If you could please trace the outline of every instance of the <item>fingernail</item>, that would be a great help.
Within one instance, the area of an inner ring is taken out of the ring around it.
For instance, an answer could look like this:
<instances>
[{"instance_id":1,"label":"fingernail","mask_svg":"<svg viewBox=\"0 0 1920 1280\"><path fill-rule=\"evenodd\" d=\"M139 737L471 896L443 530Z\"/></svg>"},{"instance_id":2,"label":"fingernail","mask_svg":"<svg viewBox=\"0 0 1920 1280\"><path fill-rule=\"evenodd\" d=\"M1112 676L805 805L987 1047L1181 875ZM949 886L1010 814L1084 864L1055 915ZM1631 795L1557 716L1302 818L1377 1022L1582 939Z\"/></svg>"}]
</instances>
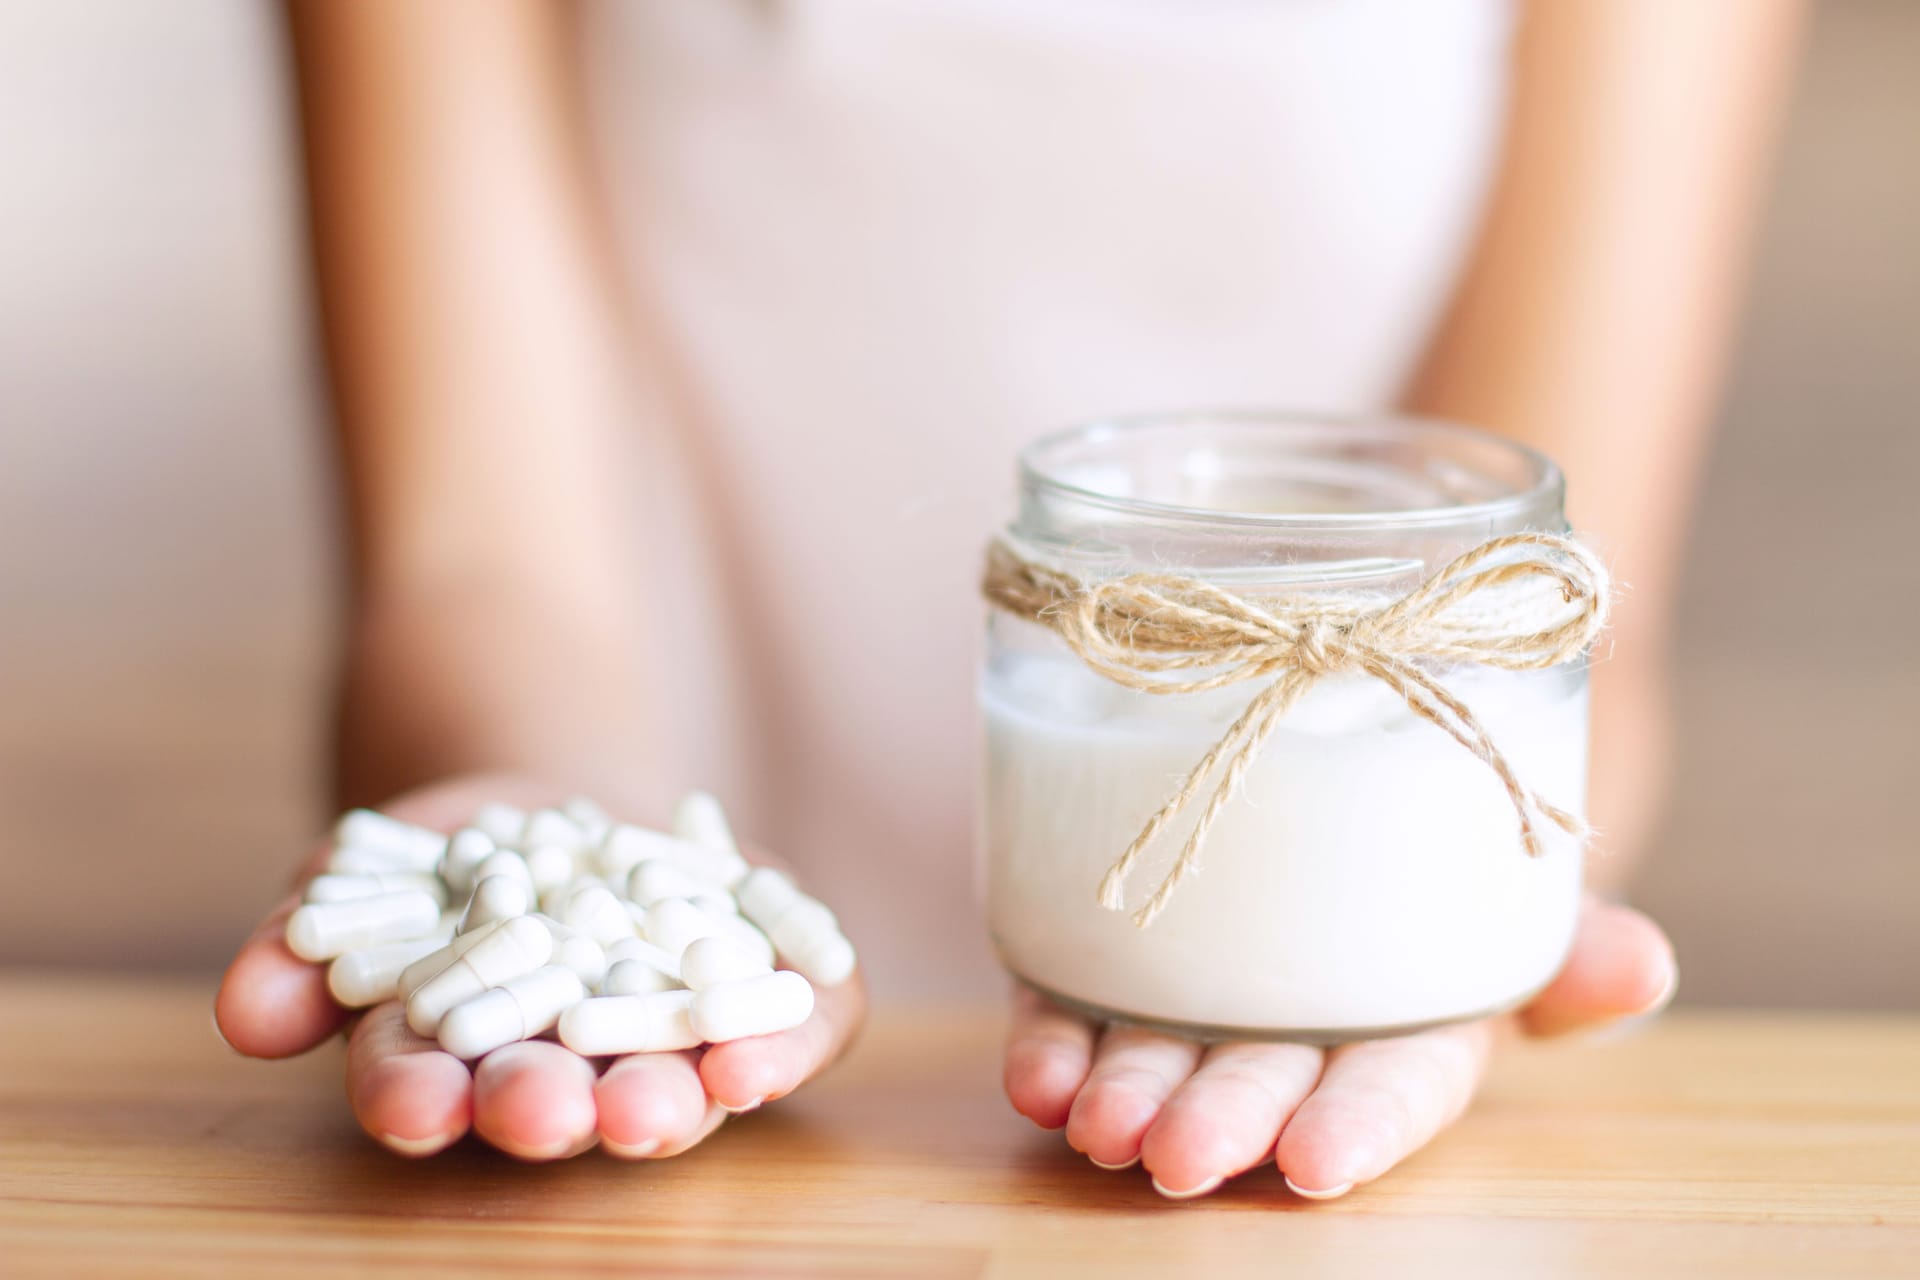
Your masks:
<instances>
[{"instance_id":1,"label":"fingernail","mask_svg":"<svg viewBox=\"0 0 1920 1280\"><path fill-rule=\"evenodd\" d=\"M1309 1200L1329 1200L1338 1198L1348 1193L1355 1185L1351 1182L1344 1183L1325 1189L1310 1189L1301 1187L1290 1178L1283 1175L1284 1183L1294 1194Z\"/></svg>"},{"instance_id":2,"label":"fingernail","mask_svg":"<svg viewBox=\"0 0 1920 1280\"><path fill-rule=\"evenodd\" d=\"M731 1106L724 1103L720 1104L722 1109L732 1115L737 1115L752 1111L761 1106L765 1100L764 1095L754 1098L746 1103L739 1106Z\"/></svg>"},{"instance_id":3,"label":"fingernail","mask_svg":"<svg viewBox=\"0 0 1920 1280\"><path fill-rule=\"evenodd\" d=\"M1678 969L1674 968L1660 993L1640 1011L1620 1016L1591 1028L1582 1037L1586 1042L1598 1045L1627 1039L1645 1030L1671 1004L1677 992L1679 980Z\"/></svg>"},{"instance_id":4,"label":"fingernail","mask_svg":"<svg viewBox=\"0 0 1920 1280\"><path fill-rule=\"evenodd\" d=\"M1679 973L1677 965L1671 969L1666 983L1659 995L1637 1016L1646 1017L1662 1012L1675 998L1679 983Z\"/></svg>"},{"instance_id":5,"label":"fingernail","mask_svg":"<svg viewBox=\"0 0 1920 1280\"><path fill-rule=\"evenodd\" d=\"M661 1144L659 1138L649 1138L633 1144L619 1143L603 1135L602 1144L608 1152L622 1158L633 1159L641 1159L652 1155L660 1149Z\"/></svg>"},{"instance_id":6,"label":"fingernail","mask_svg":"<svg viewBox=\"0 0 1920 1280\"><path fill-rule=\"evenodd\" d=\"M598 1143L598 1135L591 1135L585 1139L560 1138L548 1144L534 1145L515 1145L497 1144L506 1153L520 1159L532 1161L546 1161L574 1155L589 1149Z\"/></svg>"},{"instance_id":7,"label":"fingernail","mask_svg":"<svg viewBox=\"0 0 1920 1280\"><path fill-rule=\"evenodd\" d=\"M237 1053L232 1044L225 1036L219 1024L217 1010L210 1012L210 1019L212 1028L216 1036L227 1049Z\"/></svg>"},{"instance_id":8,"label":"fingernail","mask_svg":"<svg viewBox=\"0 0 1920 1280\"><path fill-rule=\"evenodd\" d=\"M1217 1175L1189 1189L1177 1191L1167 1188L1156 1177L1151 1181L1155 1190L1164 1197L1171 1200L1186 1200L1202 1196L1214 1190L1222 1184L1224 1177Z\"/></svg>"},{"instance_id":9,"label":"fingernail","mask_svg":"<svg viewBox=\"0 0 1920 1280\"><path fill-rule=\"evenodd\" d=\"M1141 1156L1138 1154L1122 1163L1110 1163L1102 1162L1089 1156L1089 1161L1097 1168L1110 1171L1117 1171L1129 1169L1140 1163Z\"/></svg>"},{"instance_id":10,"label":"fingernail","mask_svg":"<svg viewBox=\"0 0 1920 1280\"><path fill-rule=\"evenodd\" d=\"M389 1133L382 1133L376 1136L380 1143L399 1154L411 1157L420 1157L433 1154L449 1145L452 1139L446 1135L434 1135L418 1138L405 1138Z\"/></svg>"}]
</instances>

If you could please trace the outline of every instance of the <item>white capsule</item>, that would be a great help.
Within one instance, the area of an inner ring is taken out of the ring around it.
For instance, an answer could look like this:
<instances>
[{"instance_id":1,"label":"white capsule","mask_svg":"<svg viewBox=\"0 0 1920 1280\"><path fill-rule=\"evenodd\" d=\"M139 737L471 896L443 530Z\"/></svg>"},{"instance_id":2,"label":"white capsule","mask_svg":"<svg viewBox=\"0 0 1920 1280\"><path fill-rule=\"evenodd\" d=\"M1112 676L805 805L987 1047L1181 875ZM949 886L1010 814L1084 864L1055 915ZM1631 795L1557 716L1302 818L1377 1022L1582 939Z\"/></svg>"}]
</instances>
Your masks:
<instances>
[{"instance_id":1,"label":"white capsule","mask_svg":"<svg viewBox=\"0 0 1920 1280\"><path fill-rule=\"evenodd\" d=\"M536 1036L553 1027L564 1011L585 998L585 989L578 975L562 964L549 964L510 980L452 1008L443 1016L437 1032L441 1048L463 1059L472 1060L506 1044Z\"/></svg>"},{"instance_id":2,"label":"white capsule","mask_svg":"<svg viewBox=\"0 0 1920 1280\"><path fill-rule=\"evenodd\" d=\"M334 848L330 853L324 867L325 872L330 874L365 875L418 874L419 870L406 859L387 851L348 846Z\"/></svg>"},{"instance_id":3,"label":"white capsule","mask_svg":"<svg viewBox=\"0 0 1920 1280\"><path fill-rule=\"evenodd\" d=\"M510 874L499 874L482 877L475 886L457 929L458 933L466 933L483 925L527 914L533 908L531 893L525 884Z\"/></svg>"},{"instance_id":4,"label":"white capsule","mask_svg":"<svg viewBox=\"0 0 1920 1280\"><path fill-rule=\"evenodd\" d=\"M637 959L623 959L610 964L596 988L600 995L641 995L680 989L682 984L655 967Z\"/></svg>"},{"instance_id":5,"label":"white capsule","mask_svg":"<svg viewBox=\"0 0 1920 1280\"><path fill-rule=\"evenodd\" d=\"M676 839L667 849L666 856L691 875L711 883L717 890L729 890L740 882L748 870L748 864L736 853L725 853L685 839Z\"/></svg>"},{"instance_id":6,"label":"white capsule","mask_svg":"<svg viewBox=\"0 0 1920 1280\"><path fill-rule=\"evenodd\" d=\"M345 901L411 890L429 893L444 907L446 895L445 885L435 876L409 872L394 873L339 874L331 873L316 876L308 885L302 900L309 903Z\"/></svg>"},{"instance_id":7,"label":"white capsule","mask_svg":"<svg viewBox=\"0 0 1920 1280\"><path fill-rule=\"evenodd\" d=\"M587 888L596 887L606 889L618 898L619 894L615 888L596 876L589 874L576 874L566 882L547 890L540 895L540 910L556 918L564 917L568 903L575 894Z\"/></svg>"},{"instance_id":8,"label":"white capsule","mask_svg":"<svg viewBox=\"0 0 1920 1280\"><path fill-rule=\"evenodd\" d=\"M652 860L666 861L690 876L714 888L726 888L737 882L746 864L735 854L730 855L680 837L619 823L611 829L594 855L602 875L621 881L639 864Z\"/></svg>"},{"instance_id":9,"label":"white capsule","mask_svg":"<svg viewBox=\"0 0 1920 1280\"><path fill-rule=\"evenodd\" d=\"M499 802L490 802L483 805L473 816L469 825L485 833L497 847L512 844L518 837L528 821L524 811L514 806Z\"/></svg>"},{"instance_id":10,"label":"white capsule","mask_svg":"<svg viewBox=\"0 0 1920 1280\"><path fill-rule=\"evenodd\" d=\"M684 985L696 991L761 976L772 971L754 950L740 942L723 935L714 935L697 939L690 943L680 958L680 968Z\"/></svg>"},{"instance_id":11,"label":"white capsule","mask_svg":"<svg viewBox=\"0 0 1920 1280\"><path fill-rule=\"evenodd\" d=\"M629 899L644 907L668 898L694 898L698 895L710 893L719 886L689 874L667 858L653 857L640 862L633 867L627 881Z\"/></svg>"},{"instance_id":12,"label":"white capsule","mask_svg":"<svg viewBox=\"0 0 1920 1280\"><path fill-rule=\"evenodd\" d=\"M804 896L785 873L771 868L756 868L747 875L735 892L742 913L766 930L781 914Z\"/></svg>"},{"instance_id":13,"label":"white capsule","mask_svg":"<svg viewBox=\"0 0 1920 1280\"><path fill-rule=\"evenodd\" d=\"M599 875L624 884L634 867L650 856L648 836L654 834L629 824L615 823L589 853L589 862L593 870Z\"/></svg>"},{"instance_id":14,"label":"white capsule","mask_svg":"<svg viewBox=\"0 0 1920 1280\"><path fill-rule=\"evenodd\" d=\"M711 890L691 895L688 900L697 907L710 915L717 917L738 916L738 905L731 893L723 890Z\"/></svg>"},{"instance_id":15,"label":"white capsule","mask_svg":"<svg viewBox=\"0 0 1920 1280\"><path fill-rule=\"evenodd\" d=\"M541 895L570 884L575 875L576 869L574 855L569 850L558 845L548 844L529 849L524 856L535 892Z\"/></svg>"},{"instance_id":16,"label":"white capsule","mask_svg":"<svg viewBox=\"0 0 1920 1280\"><path fill-rule=\"evenodd\" d=\"M354 848L390 855L411 870L428 871L434 867L447 843L447 837L443 833L408 823L368 809L354 809L344 815L335 826L334 843L339 848Z\"/></svg>"},{"instance_id":17,"label":"white capsule","mask_svg":"<svg viewBox=\"0 0 1920 1280\"><path fill-rule=\"evenodd\" d=\"M568 799L561 807L561 811L581 829L589 846L597 845L613 825L613 819L605 810L590 798L577 795Z\"/></svg>"},{"instance_id":18,"label":"white capsule","mask_svg":"<svg viewBox=\"0 0 1920 1280\"><path fill-rule=\"evenodd\" d=\"M501 922L497 921L479 927L465 934L455 934L439 948L407 966L399 975L396 985L396 996L403 1001L409 999L418 988L498 928Z\"/></svg>"},{"instance_id":19,"label":"white capsule","mask_svg":"<svg viewBox=\"0 0 1920 1280\"><path fill-rule=\"evenodd\" d=\"M760 929L750 921L737 914L710 915L718 927L719 936L727 937L746 948L768 968L775 967L776 950L773 944Z\"/></svg>"},{"instance_id":20,"label":"white capsule","mask_svg":"<svg viewBox=\"0 0 1920 1280\"><path fill-rule=\"evenodd\" d=\"M599 886L590 886L574 891L567 901L560 917L562 922L605 945L634 935L635 929L624 905L610 890Z\"/></svg>"},{"instance_id":21,"label":"white capsule","mask_svg":"<svg viewBox=\"0 0 1920 1280\"><path fill-rule=\"evenodd\" d=\"M839 932L838 920L831 911L819 900L803 895L790 905L768 926L762 926L784 953L816 936Z\"/></svg>"},{"instance_id":22,"label":"white capsule","mask_svg":"<svg viewBox=\"0 0 1920 1280\"><path fill-rule=\"evenodd\" d=\"M805 978L793 971L781 970L739 981L709 987L695 993L689 1012L694 1031L706 1042L721 1043L746 1037L769 1034L799 1026L807 1020L814 1006L814 991Z\"/></svg>"},{"instance_id":23,"label":"white capsule","mask_svg":"<svg viewBox=\"0 0 1920 1280\"><path fill-rule=\"evenodd\" d=\"M485 832L475 827L467 827L455 832L450 839L438 865L438 873L454 894L466 894L471 892L479 865L497 849L497 842Z\"/></svg>"},{"instance_id":24,"label":"white capsule","mask_svg":"<svg viewBox=\"0 0 1920 1280\"><path fill-rule=\"evenodd\" d=\"M850 976L857 961L851 944L839 930L833 913L816 900L802 896L766 932L778 952L790 966L821 986L836 986Z\"/></svg>"},{"instance_id":25,"label":"white capsule","mask_svg":"<svg viewBox=\"0 0 1920 1280\"><path fill-rule=\"evenodd\" d=\"M487 878L495 876L509 876L521 882L530 892L533 888L533 878L525 860L516 850L499 849L485 857L474 869L472 878L475 885Z\"/></svg>"},{"instance_id":26,"label":"white capsule","mask_svg":"<svg viewBox=\"0 0 1920 1280\"><path fill-rule=\"evenodd\" d=\"M678 957L662 948L639 937L618 940L605 948L610 966L630 959L645 964L669 979L674 987L682 985Z\"/></svg>"},{"instance_id":27,"label":"white capsule","mask_svg":"<svg viewBox=\"0 0 1920 1280\"><path fill-rule=\"evenodd\" d=\"M709 851L713 856L710 863L716 870L715 878L728 887L735 885L749 872L748 864L741 855L724 811L715 797L703 791L693 791L683 797L675 808L672 825L675 834Z\"/></svg>"},{"instance_id":28,"label":"white capsule","mask_svg":"<svg viewBox=\"0 0 1920 1280\"><path fill-rule=\"evenodd\" d=\"M693 992L679 990L643 995L622 995L587 998L565 1010L558 1022L561 1044L584 1056L673 1051L700 1045L702 1039L692 1028L689 1015Z\"/></svg>"},{"instance_id":29,"label":"white capsule","mask_svg":"<svg viewBox=\"0 0 1920 1280\"><path fill-rule=\"evenodd\" d=\"M817 900L800 892L786 875L763 867L752 872L739 887L738 898L743 913L763 930L779 952L793 967L820 986L834 986L846 980L855 966L856 956L832 912Z\"/></svg>"},{"instance_id":30,"label":"white capsule","mask_svg":"<svg viewBox=\"0 0 1920 1280\"><path fill-rule=\"evenodd\" d=\"M554 845L570 850L585 848L588 842L585 833L578 824L558 809L542 808L530 814L515 844L521 850L531 850L544 845Z\"/></svg>"},{"instance_id":31,"label":"white capsule","mask_svg":"<svg viewBox=\"0 0 1920 1280\"><path fill-rule=\"evenodd\" d=\"M433 934L417 939L406 940L350 951L333 960L328 969L328 987L335 1001L348 1008L362 1008L397 998L399 975L416 961L441 949L446 941L446 933L437 929Z\"/></svg>"},{"instance_id":32,"label":"white capsule","mask_svg":"<svg viewBox=\"0 0 1920 1280\"><path fill-rule=\"evenodd\" d=\"M553 953L553 937L545 927L531 916L521 916L502 922L497 929L415 990L407 1003L407 1023L417 1034L433 1036L447 1011L490 988L547 964Z\"/></svg>"},{"instance_id":33,"label":"white capsule","mask_svg":"<svg viewBox=\"0 0 1920 1280\"><path fill-rule=\"evenodd\" d=\"M590 988L596 987L602 982L609 964L605 950L595 939L543 914L535 917L545 925L553 936L555 945L551 963L564 965L578 975L584 985Z\"/></svg>"},{"instance_id":34,"label":"white capsule","mask_svg":"<svg viewBox=\"0 0 1920 1280\"><path fill-rule=\"evenodd\" d=\"M685 899L670 897L647 907L644 934L646 939L678 958L695 938L713 935L721 931L715 920Z\"/></svg>"},{"instance_id":35,"label":"white capsule","mask_svg":"<svg viewBox=\"0 0 1920 1280\"><path fill-rule=\"evenodd\" d=\"M604 980L609 965L601 945L583 934L576 933L564 939L556 939L554 962L564 965L577 975L585 987L598 988Z\"/></svg>"},{"instance_id":36,"label":"white capsule","mask_svg":"<svg viewBox=\"0 0 1920 1280\"><path fill-rule=\"evenodd\" d=\"M416 889L345 901L308 904L296 909L287 921L286 942L295 955L312 962L331 960L347 952L384 943L417 938L432 934L440 923L440 907L433 897Z\"/></svg>"},{"instance_id":37,"label":"white capsule","mask_svg":"<svg viewBox=\"0 0 1920 1280\"><path fill-rule=\"evenodd\" d=\"M857 955L850 941L840 932L830 932L816 937L790 954L789 961L793 968L821 987L837 987L851 976L857 964Z\"/></svg>"}]
</instances>

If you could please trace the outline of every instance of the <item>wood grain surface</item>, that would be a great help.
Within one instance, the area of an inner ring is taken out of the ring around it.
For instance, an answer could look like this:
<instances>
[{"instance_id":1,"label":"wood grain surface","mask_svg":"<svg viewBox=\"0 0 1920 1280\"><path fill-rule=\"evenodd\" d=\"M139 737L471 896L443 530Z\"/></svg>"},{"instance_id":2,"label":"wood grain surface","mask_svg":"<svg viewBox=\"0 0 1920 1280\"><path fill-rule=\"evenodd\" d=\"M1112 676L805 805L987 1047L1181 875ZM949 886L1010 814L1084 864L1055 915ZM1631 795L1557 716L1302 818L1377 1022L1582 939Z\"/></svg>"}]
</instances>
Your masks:
<instances>
[{"instance_id":1,"label":"wood grain surface","mask_svg":"<svg viewBox=\"0 0 1920 1280\"><path fill-rule=\"evenodd\" d=\"M1920 1276L1920 1017L1685 1013L1604 1041L1509 1051L1470 1117L1399 1171L1343 1200L1316 1205L1292 1197L1268 1167L1199 1202L1166 1203L1139 1170L1106 1174L1012 1113L999 1093L997 1010L883 1009L849 1062L799 1095L729 1124L693 1154L630 1165L596 1152L555 1166L525 1167L471 1140L425 1163L388 1155L359 1133L342 1100L337 1046L292 1063L247 1062L223 1047L210 1027L211 982L15 973L0 981L0 1275L254 1276L339 1275L1202 1276Z\"/></svg>"}]
</instances>

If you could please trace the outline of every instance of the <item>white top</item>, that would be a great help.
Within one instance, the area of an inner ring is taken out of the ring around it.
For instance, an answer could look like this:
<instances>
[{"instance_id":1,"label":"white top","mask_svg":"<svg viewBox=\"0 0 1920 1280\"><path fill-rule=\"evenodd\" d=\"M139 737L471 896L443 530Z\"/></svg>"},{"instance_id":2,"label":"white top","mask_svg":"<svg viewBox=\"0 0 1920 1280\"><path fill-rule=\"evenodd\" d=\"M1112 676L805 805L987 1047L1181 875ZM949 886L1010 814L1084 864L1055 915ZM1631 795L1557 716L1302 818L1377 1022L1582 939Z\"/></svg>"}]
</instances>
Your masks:
<instances>
[{"instance_id":1,"label":"white top","mask_svg":"<svg viewBox=\"0 0 1920 1280\"><path fill-rule=\"evenodd\" d=\"M642 427L660 716L670 731L660 786L708 785L731 803L739 829L785 854L841 913L884 993L980 991L993 981L972 881L971 833L979 747L974 688L982 611L975 589L984 539L1010 513L1015 452L1037 433L1100 415L1228 405L1363 410L1389 406L1429 332L1470 240L1499 139L1511 14L1501 0L655 0L593 8L587 32L596 127L622 250L657 350L655 400Z\"/></svg>"}]
</instances>

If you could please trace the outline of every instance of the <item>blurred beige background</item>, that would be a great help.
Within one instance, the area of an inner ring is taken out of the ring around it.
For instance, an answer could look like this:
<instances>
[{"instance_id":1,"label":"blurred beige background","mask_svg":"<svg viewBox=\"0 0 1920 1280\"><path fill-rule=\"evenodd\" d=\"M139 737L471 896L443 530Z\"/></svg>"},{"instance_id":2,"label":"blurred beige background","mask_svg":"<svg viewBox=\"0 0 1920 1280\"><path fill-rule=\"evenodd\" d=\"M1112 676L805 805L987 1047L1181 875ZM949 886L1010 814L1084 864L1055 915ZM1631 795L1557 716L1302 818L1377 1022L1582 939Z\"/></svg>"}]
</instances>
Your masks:
<instances>
[{"instance_id":1,"label":"blurred beige background","mask_svg":"<svg viewBox=\"0 0 1920 1280\"><path fill-rule=\"evenodd\" d=\"M0 0L0 616L0 962L193 968L218 964L285 878L292 851L322 819L321 760L336 581L323 424L301 253L292 125L274 9L258 1ZM1770 203L1754 291L1694 541L1680 648L1682 744L1672 816L1639 896L1669 923L1683 952L1683 999L1920 1008L1920 842L1907 815L1920 713L1920 616L1907 549L1920 540L1920 146L1920 5L1907 0L1830 0L1821 7Z\"/></svg>"}]
</instances>

